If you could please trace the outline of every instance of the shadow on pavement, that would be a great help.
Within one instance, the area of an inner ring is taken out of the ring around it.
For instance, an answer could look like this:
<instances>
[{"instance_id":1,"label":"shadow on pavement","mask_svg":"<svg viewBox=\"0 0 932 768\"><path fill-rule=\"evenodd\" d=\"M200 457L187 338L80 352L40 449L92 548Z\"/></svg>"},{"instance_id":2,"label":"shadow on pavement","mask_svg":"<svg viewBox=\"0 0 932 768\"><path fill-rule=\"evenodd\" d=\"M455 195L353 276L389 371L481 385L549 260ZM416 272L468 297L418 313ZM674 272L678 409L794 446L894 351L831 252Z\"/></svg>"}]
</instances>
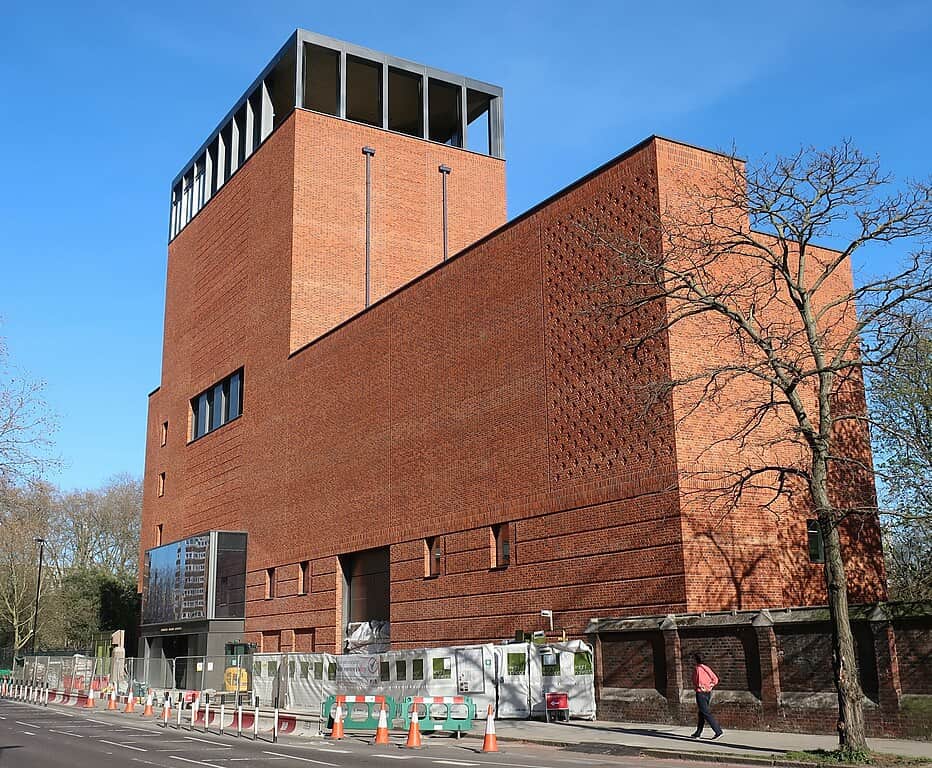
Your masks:
<instances>
[{"instance_id":1,"label":"shadow on pavement","mask_svg":"<svg viewBox=\"0 0 932 768\"><path fill-rule=\"evenodd\" d=\"M695 739L689 736L651 728L631 728L621 727L587 726L569 723L563 725L590 732L607 732L661 739L682 741L692 744L707 744L714 750L718 750L724 747L737 750L774 754L782 754L787 750L776 748L735 743L724 740L711 741L707 738ZM604 747L614 746L632 749L638 749L629 745L610 745L603 742L581 742L579 746L594 744ZM575 746L571 745L566 748L572 750Z\"/></svg>"}]
</instances>

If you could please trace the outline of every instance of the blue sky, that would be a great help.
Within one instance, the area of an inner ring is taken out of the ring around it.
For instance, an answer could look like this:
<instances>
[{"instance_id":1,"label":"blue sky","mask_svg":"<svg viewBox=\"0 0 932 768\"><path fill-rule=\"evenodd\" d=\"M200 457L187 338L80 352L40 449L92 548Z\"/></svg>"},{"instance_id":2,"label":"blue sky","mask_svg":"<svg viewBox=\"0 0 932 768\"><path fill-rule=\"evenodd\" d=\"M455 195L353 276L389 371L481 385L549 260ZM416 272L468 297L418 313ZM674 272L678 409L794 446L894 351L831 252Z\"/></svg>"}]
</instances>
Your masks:
<instances>
[{"instance_id":1,"label":"blue sky","mask_svg":"<svg viewBox=\"0 0 932 768\"><path fill-rule=\"evenodd\" d=\"M143 473L146 394L159 384L169 189L171 179L296 26L302 27L504 86L509 213L512 217L653 132L715 149L735 146L746 156L793 151L801 144L826 146L847 135L900 177L932 173L932 12L926 2L643 3L623 2L356 2L32 2L1 0L0 55L4 84L0 105L0 151L3 155L0 191L0 331L17 366L46 381L46 399L60 421L55 443L66 468L50 479L66 488L95 487L115 472Z\"/></svg>"}]
</instances>

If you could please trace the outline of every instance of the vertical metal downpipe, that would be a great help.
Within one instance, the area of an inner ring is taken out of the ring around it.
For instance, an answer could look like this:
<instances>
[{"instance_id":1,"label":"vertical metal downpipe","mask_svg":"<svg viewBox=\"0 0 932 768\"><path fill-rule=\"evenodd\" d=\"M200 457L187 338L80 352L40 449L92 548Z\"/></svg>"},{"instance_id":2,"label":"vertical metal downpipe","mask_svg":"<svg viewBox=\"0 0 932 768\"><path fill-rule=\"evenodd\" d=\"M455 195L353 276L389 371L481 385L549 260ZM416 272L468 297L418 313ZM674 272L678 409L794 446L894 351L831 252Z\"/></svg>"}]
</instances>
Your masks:
<instances>
[{"instance_id":1,"label":"vertical metal downpipe","mask_svg":"<svg viewBox=\"0 0 932 768\"><path fill-rule=\"evenodd\" d=\"M448 201L447 178L452 169L448 166L444 165L440 165L438 169L442 177L442 220L443 242L443 261L447 260L448 256Z\"/></svg>"},{"instance_id":2,"label":"vertical metal downpipe","mask_svg":"<svg viewBox=\"0 0 932 768\"><path fill-rule=\"evenodd\" d=\"M366 158L366 192L365 215L365 305L366 309L370 304L370 273L371 233L371 159L375 153L375 149L368 146L364 146L362 152Z\"/></svg>"}]
</instances>

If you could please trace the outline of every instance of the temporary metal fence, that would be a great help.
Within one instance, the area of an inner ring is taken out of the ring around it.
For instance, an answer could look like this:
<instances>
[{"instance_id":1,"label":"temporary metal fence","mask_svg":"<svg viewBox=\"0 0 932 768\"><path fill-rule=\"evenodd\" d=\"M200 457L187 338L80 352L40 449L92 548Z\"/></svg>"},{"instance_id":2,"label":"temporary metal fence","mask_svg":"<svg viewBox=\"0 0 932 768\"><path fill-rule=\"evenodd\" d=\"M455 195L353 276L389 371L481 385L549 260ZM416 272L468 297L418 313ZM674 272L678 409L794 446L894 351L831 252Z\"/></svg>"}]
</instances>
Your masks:
<instances>
[{"instance_id":1,"label":"temporary metal fence","mask_svg":"<svg viewBox=\"0 0 932 768\"><path fill-rule=\"evenodd\" d=\"M16 660L14 679L77 694L114 691L123 696L131 689L141 699L150 689L157 698L188 704L193 702L272 707L317 714L329 695L372 694L397 698L469 696L481 713L491 704L499 717L527 717L545 713L545 694L555 691L567 693L573 717L593 718L595 709L591 647L580 641L539 646L523 643L388 651L378 654L277 653L230 656L192 656L169 659L128 658L121 661L80 656L67 657L39 656Z\"/></svg>"}]
</instances>

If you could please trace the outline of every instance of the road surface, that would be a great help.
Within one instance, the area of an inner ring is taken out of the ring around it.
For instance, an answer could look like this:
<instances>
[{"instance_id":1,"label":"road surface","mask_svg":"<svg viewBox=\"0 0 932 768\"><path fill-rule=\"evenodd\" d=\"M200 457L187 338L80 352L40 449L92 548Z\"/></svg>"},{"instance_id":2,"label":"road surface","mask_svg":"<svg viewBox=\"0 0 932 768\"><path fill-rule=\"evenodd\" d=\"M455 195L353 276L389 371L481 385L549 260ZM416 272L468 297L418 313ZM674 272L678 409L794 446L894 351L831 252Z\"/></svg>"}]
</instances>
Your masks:
<instances>
[{"instance_id":1,"label":"road surface","mask_svg":"<svg viewBox=\"0 0 932 768\"><path fill-rule=\"evenodd\" d=\"M646 766L653 768L676 765L646 758L591 755L538 745L501 744L499 753L481 753L481 741L471 738L458 741L447 735L424 737L425 747L419 751L402 749L404 738L401 733L393 734L391 746L375 746L357 735L336 743L323 738L289 737L276 743L171 727L163 728L155 720L143 720L137 716L52 706L46 708L9 700L0 700L0 768L139 768L152 765L161 768L272 768L283 766L298 768L351 768L371 766L409 768L578 768L585 766Z\"/></svg>"}]
</instances>

